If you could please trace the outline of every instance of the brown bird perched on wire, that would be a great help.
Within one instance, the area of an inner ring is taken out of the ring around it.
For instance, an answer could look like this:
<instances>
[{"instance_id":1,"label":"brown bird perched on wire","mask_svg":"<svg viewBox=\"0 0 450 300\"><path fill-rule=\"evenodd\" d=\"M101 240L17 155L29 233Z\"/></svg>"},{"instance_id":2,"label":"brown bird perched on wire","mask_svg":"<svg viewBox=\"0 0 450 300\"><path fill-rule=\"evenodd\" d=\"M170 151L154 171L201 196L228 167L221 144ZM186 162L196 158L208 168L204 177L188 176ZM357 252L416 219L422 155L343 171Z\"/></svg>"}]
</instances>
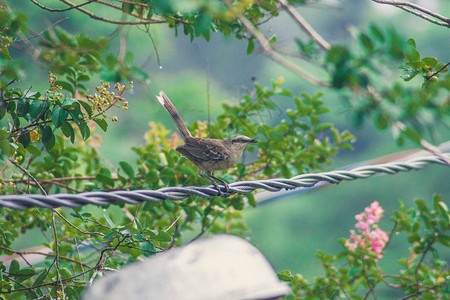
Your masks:
<instances>
[{"instance_id":1,"label":"brown bird perched on wire","mask_svg":"<svg viewBox=\"0 0 450 300\"><path fill-rule=\"evenodd\" d=\"M157 98L159 102L167 111L173 120L180 132L185 143L175 149L175 150L192 162L199 170L199 175L204 178L208 179L218 191L220 196L221 191L217 183L218 181L225 187L225 193L229 192L229 185L222 179L215 177L212 172L227 169L237 163L246 147L253 143L257 142L256 140L243 135L239 135L223 140L193 137L177 110L162 90Z\"/></svg>"}]
</instances>

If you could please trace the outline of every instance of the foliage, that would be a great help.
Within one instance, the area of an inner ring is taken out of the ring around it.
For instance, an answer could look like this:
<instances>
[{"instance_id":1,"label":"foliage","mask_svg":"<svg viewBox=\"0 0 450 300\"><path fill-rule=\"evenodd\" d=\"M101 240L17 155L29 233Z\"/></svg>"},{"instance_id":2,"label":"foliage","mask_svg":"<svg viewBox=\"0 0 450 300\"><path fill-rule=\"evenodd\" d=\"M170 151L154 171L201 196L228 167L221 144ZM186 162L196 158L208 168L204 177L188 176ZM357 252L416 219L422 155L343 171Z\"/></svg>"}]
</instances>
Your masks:
<instances>
[{"instance_id":1,"label":"foliage","mask_svg":"<svg viewBox=\"0 0 450 300\"><path fill-rule=\"evenodd\" d=\"M327 255L321 251L315 256L321 261L325 276L315 278L313 282L309 282L300 274L293 274L287 270L279 273L279 277L290 284L293 289L293 295L284 298L289 299L299 298L306 299L337 299L341 298L350 299L366 299L370 297L377 298L377 292L384 287L393 290L403 290L407 296L423 299L445 299L448 289L446 285L446 279L449 275L447 264L438 253L439 244L449 248L449 212L441 197L436 195L433 199L433 208L428 208L424 200L416 200L416 209L404 209L404 205L400 200L400 210L394 211L393 221L395 226L390 234L390 240L401 238L406 236L410 245L411 257L402 257L397 260L399 267L397 274L386 274L379 265L379 255L371 250L360 248L355 251L348 248L335 255ZM346 240L342 238L341 245L347 247ZM388 251L390 241L383 251Z\"/></svg>"},{"instance_id":2,"label":"foliage","mask_svg":"<svg viewBox=\"0 0 450 300\"><path fill-rule=\"evenodd\" d=\"M91 36L84 32L73 34L54 24L41 33L28 38L27 13L13 11L6 4L0 10L0 155L5 164L1 171L0 193L5 194L32 193L77 193L94 190L156 189L167 186L208 184L198 174L193 165L172 149L182 141L159 123L150 122L145 145L131 148L138 156L135 162L120 161L117 170L107 164L97 150L102 141L95 130L108 131L108 121L120 121L110 113L115 108L127 110L127 91L134 87L132 80L145 84L149 74L135 65L132 51L123 50L117 55L110 47L110 36ZM45 241L39 251L45 258L43 264L23 266L15 259L8 267L0 261L2 298L11 299L20 297L32 299L45 296L77 299L88 282L105 270L116 269L140 258L150 256L195 239L205 234L222 232L243 235L248 231L241 212L247 203L256 207L255 197L250 194L208 200L192 196L180 202L168 201L131 206L120 203L101 209L90 206L74 209L35 209L16 211L0 208L0 251L5 254L27 254L13 247L16 240L33 229L40 231ZM366 33L355 33L357 43L320 48L313 35L308 41L297 40L299 56L321 68L328 76L323 90L339 92L356 125L372 116L378 129L391 128L400 143L406 138L421 143L427 134L435 139L439 134L436 124L448 122L449 86L448 66L432 57L421 58L413 39L405 40L393 30L383 30L373 24ZM223 138L237 132L260 139L250 165L246 159L225 172L223 177L228 181L292 176L326 168L340 149L350 150L354 137L346 130L340 131L326 119L330 109L326 104L327 94L320 92L297 95L282 87L283 78L277 78L269 88L258 84L236 104L224 103L215 123L195 122L189 127L195 136ZM442 290L443 266L434 247L438 241L448 248L448 211L438 196L431 211L422 200L417 202L418 209L395 212L396 232L407 232L415 256L400 262L404 268L402 276L391 277L397 283L389 283L372 253L345 251L335 256L318 254L327 276L310 285L299 275L282 272L279 277L292 284L294 296L317 297L358 297L362 286L371 295L375 286L382 283L403 290L409 295L420 293L433 295ZM261 41L259 27L267 21L278 16L281 2L272 0L250 1L136 1L97 2L112 13L106 18L94 13L91 17L99 22L137 26L146 31L153 43L149 24L167 24L177 35L180 30L192 40L201 36L208 42L213 31L247 40L249 55ZM20 87L19 80L23 79L23 64L9 51L25 40L31 46L21 50L36 59L35 63L49 71L48 88ZM269 48L264 51L271 57L277 44L275 36L267 40ZM427 253L436 253L430 266L426 266L423 259ZM271 115L281 113L284 119L277 124L271 124ZM347 265L338 269L332 265L340 259L347 259ZM307 1L289 1L290 4L303 4ZM414 262L418 254L422 257L419 262ZM392 75L401 79L392 81ZM427 230L419 234L421 227Z\"/></svg>"}]
</instances>

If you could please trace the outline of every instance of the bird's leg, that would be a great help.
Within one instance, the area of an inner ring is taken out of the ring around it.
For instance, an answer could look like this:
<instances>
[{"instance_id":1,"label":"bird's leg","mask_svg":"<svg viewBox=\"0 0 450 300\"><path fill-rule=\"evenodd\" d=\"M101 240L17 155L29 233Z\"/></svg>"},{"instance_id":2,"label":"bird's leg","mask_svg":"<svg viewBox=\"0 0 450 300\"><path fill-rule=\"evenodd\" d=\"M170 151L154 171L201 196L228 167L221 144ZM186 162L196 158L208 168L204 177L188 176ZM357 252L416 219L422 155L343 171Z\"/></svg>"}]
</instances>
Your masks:
<instances>
[{"instance_id":1,"label":"bird's leg","mask_svg":"<svg viewBox=\"0 0 450 300\"><path fill-rule=\"evenodd\" d=\"M208 172L205 172L203 173L199 171L198 174L202 177L206 179L212 183L218 192L218 196L222 195L221 194L220 188L216 182L211 178L209 176Z\"/></svg>"},{"instance_id":2,"label":"bird's leg","mask_svg":"<svg viewBox=\"0 0 450 300\"><path fill-rule=\"evenodd\" d=\"M223 185L225 189L225 194L228 194L229 192L229 186L227 182L220 178L213 176L212 172L206 172L209 177L215 179L217 181L218 181L223 184Z\"/></svg>"}]
</instances>

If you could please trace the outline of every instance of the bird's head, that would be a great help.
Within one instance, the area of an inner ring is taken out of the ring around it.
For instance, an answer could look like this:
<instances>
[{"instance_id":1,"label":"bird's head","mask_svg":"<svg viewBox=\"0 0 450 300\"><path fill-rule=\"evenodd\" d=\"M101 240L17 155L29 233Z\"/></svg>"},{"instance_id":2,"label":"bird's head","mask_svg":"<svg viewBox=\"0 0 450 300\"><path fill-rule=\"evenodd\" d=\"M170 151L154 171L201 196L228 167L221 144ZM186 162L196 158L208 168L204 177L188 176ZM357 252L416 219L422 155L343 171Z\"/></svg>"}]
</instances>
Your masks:
<instances>
[{"instance_id":1,"label":"bird's head","mask_svg":"<svg viewBox=\"0 0 450 300\"><path fill-rule=\"evenodd\" d=\"M243 135L239 135L230 138L226 140L229 144L231 148L238 150L243 150L248 146L253 143L255 143L258 141L256 140Z\"/></svg>"}]
</instances>

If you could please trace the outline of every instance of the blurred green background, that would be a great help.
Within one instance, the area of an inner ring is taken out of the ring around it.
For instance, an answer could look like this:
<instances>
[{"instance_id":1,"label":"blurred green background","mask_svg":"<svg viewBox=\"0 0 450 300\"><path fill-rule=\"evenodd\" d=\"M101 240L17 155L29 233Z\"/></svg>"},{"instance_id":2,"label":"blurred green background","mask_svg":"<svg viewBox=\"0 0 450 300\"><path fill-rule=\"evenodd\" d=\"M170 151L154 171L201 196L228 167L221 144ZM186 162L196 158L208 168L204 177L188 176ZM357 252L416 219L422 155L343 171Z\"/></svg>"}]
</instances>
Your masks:
<instances>
[{"instance_id":1,"label":"blurred green background","mask_svg":"<svg viewBox=\"0 0 450 300\"><path fill-rule=\"evenodd\" d=\"M283 87L297 94L324 92L323 99L333 112L326 117L341 130L349 129L357 138L353 151L342 151L327 170L334 170L340 167L415 147L411 144L397 146L389 131L378 131L368 122L361 127L355 129L349 121L347 108L343 107L339 99L340 95L324 88L312 86L264 56L258 48L250 55L246 54L247 43L217 34L211 35L211 42L199 38L192 42L181 33L176 37L173 31L165 25L151 25L150 32L159 54L159 59L150 39L143 29L125 27L120 29L129 36L126 44L122 44L116 26L95 21L83 14L72 11L61 13L52 13L40 9L28 1L9 1L12 9L26 11L30 17L29 26L36 34L64 17L69 18L57 24L73 34L84 32L93 36L102 35L111 36L110 52L122 54L125 48L133 53L134 63L149 73L149 80L135 83L134 91L124 95L129 103L129 111L117 111L119 122L110 123L108 134L102 136L101 154L116 167L121 160L132 162L137 158L129 148L142 145L150 121L161 122L168 127L174 129L172 122L156 101L154 95L163 89L176 105L186 122L207 118L207 99L209 90L212 119L221 110L221 103L239 101L242 95L252 91L254 81L263 86L268 86L279 77L285 78ZM266 255L277 271L287 269L301 273L308 279L320 274L319 263L313 256L318 249L334 255L342 249L337 238L349 237L349 231L357 221L353 217L376 199L386 211L380 227L389 232L393 226L389 218L393 210L398 209L398 199L404 201L407 207L411 207L414 200L420 198L430 204L433 193L441 193L448 204L450 170L442 166L428 166L421 170L393 175L378 175L369 179L347 182L321 190L304 192L254 208L246 208L245 213L249 228L249 238ZM440 61L449 61L450 47L448 29L426 22L399 9L374 3L368 0L319 1L301 8L301 13L322 36L331 43L349 43L352 38L351 33L355 28L364 32L370 23L385 28L395 28L404 39L415 38L419 52L424 56L434 56ZM23 88L46 88L48 84L48 69L23 52L23 49L12 49L11 56L15 59L22 60L25 68L25 78L19 84ZM294 39L305 37L293 21L283 15L266 23L264 28L267 36L276 34L277 44L285 49L295 49ZM383 268L397 268L396 259L407 254L406 236L399 235L389 246L388 255L379 262ZM450 2L427 0L421 4L443 15L450 15ZM274 99L282 109L279 114L270 115L270 124L277 124L284 116L281 111L293 104L281 97ZM449 139L448 128L443 128L441 140L431 141L438 144ZM59 5L54 1L41 1L48 6ZM317 72L312 67L309 72Z\"/></svg>"}]
</instances>

